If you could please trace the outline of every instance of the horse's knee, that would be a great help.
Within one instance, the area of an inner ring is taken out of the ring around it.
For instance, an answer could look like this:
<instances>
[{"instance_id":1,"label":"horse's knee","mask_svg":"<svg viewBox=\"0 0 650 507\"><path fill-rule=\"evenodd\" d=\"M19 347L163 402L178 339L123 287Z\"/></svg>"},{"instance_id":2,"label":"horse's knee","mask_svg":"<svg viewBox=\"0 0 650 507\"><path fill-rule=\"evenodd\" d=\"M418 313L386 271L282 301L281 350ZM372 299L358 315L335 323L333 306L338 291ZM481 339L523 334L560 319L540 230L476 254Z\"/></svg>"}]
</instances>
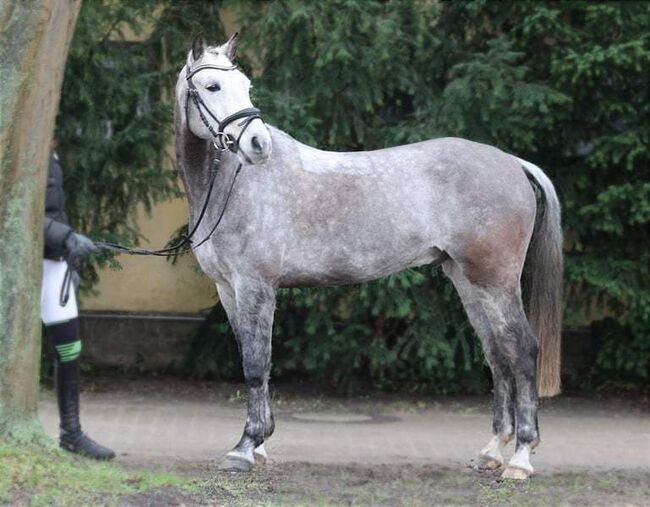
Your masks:
<instances>
[{"instance_id":1,"label":"horse's knee","mask_svg":"<svg viewBox=\"0 0 650 507\"><path fill-rule=\"evenodd\" d=\"M247 384L251 387L261 387L268 378L270 367L270 350L266 349L263 344L250 342L242 346L242 364L244 376Z\"/></svg>"},{"instance_id":2,"label":"horse's knee","mask_svg":"<svg viewBox=\"0 0 650 507\"><path fill-rule=\"evenodd\" d=\"M243 369L245 380L248 386L252 388L258 388L262 387L265 383L267 379L267 371L266 367L258 362L254 361L244 361Z\"/></svg>"}]
</instances>

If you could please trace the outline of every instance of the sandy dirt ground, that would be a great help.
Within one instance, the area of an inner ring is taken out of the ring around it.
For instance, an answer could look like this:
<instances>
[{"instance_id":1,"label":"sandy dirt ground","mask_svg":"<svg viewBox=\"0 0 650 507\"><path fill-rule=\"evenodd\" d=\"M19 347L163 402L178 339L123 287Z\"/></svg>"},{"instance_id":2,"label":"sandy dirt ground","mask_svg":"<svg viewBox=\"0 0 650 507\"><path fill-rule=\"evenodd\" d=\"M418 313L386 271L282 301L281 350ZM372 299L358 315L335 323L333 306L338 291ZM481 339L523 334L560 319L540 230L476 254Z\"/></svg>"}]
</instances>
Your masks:
<instances>
[{"instance_id":1,"label":"sandy dirt ground","mask_svg":"<svg viewBox=\"0 0 650 507\"><path fill-rule=\"evenodd\" d=\"M360 398L346 399L285 392L278 386L274 394L276 430L266 445L271 460L282 463L299 461L318 464L385 463L437 464L464 467L491 436L490 398L440 398L436 399ZM92 386L82 396L82 421L87 432L116 450L120 461L139 463L173 461L209 461L230 450L240 437L246 415L243 386L216 384L211 392L209 383L183 383L172 387L165 381L145 381L109 390L107 385ZM564 397L544 402L539 415L542 443L535 453L533 464L539 473L586 468L597 470L624 469L650 469L650 415L633 400L599 399ZM58 422L55 403L51 394L46 394L40 406L41 418L48 432L55 436Z\"/></svg>"},{"instance_id":2,"label":"sandy dirt ground","mask_svg":"<svg viewBox=\"0 0 650 507\"><path fill-rule=\"evenodd\" d=\"M267 499L269 505L329 504L330 500L352 505L427 505L432 497L420 498L420 492L437 492L442 482L451 484L449 494L435 500L441 504L469 504L506 505L513 497L488 495L497 475L483 476L479 499L467 497L464 481L476 482L471 469L472 460L491 435L490 399L486 397L466 398L370 397L338 398L276 385L274 392L276 431L266 445L271 462L256 473L259 480L253 490L233 496L228 487L240 488L231 476L219 476L215 460L229 450L240 437L245 417L244 386L203 382L173 382L151 379L134 382L100 379L88 383L82 396L83 428L92 436L117 451L117 461L125 466L175 470L203 477L220 477L219 486L226 497L214 496L214 505L262 505ZM566 505L607 502L602 505L650 505L650 414L637 399L563 397L543 402L540 412L542 443L532 458L538 484L571 477ZM56 436L58 419L52 393L44 392L39 413L48 433ZM254 489L261 484L279 484L292 491L290 497L276 497ZM613 497L594 489L593 480L604 477L614 486ZM335 496L346 489L346 478L365 486L342 499ZM390 490L380 499L367 496L375 489L374 483ZM581 495L580 480L585 479L585 488L598 496ZM408 478L414 495L408 495L403 482ZM305 482L294 483L289 477L302 477ZM307 496L300 501L301 488ZM401 494L391 496L392 489Z\"/></svg>"}]
</instances>

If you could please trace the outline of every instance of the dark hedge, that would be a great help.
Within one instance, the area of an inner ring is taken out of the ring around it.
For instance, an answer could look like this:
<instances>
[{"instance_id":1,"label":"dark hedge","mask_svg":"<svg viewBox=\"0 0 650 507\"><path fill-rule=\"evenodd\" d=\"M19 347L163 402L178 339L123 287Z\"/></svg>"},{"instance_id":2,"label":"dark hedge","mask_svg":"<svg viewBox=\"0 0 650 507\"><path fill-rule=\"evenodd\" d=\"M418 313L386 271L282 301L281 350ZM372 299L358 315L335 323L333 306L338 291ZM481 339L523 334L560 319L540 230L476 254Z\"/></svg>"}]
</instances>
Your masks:
<instances>
[{"instance_id":1,"label":"dark hedge","mask_svg":"<svg viewBox=\"0 0 650 507\"><path fill-rule=\"evenodd\" d=\"M261 71L255 79L254 100L268 119L303 142L334 150L364 150L450 135L490 143L541 166L555 182L563 205L566 263L565 325L593 327L597 351L578 383L593 388L608 382L634 386L648 381L650 362L650 262L648 224L650 216L649 145L650 4L645 2L462 2L338 0L325 2L296 1L232 2L225 5L239 15L243 44L241 65ZM75 168L65 183L80 196L71 200L75 222L110 239L135 239L138 234L126 211L174 193L173 177L162 168L161 149L171 128L170 84L194 33L201 31L215 44L224 38L216 13L217 2L123 2L120 13L96 2L84 4L68 67L59 130L67 165ZM348 389L364 385L388 389L422 389L439 392L484 391L490 383L478 345L451 286L438 271L422 267L377 282L346 288L280 291L274 342L274 378L302 377ZM236 346L219 307L193 339L184 370L198 377L233 378L240 376ZM116 51L105 36L113 21L126 18L137 28L154 4L159 7L147 22L155 28L142 44ZM111 136L106 135L104 121L112 122Z\"/></svg>"}]
</instances>

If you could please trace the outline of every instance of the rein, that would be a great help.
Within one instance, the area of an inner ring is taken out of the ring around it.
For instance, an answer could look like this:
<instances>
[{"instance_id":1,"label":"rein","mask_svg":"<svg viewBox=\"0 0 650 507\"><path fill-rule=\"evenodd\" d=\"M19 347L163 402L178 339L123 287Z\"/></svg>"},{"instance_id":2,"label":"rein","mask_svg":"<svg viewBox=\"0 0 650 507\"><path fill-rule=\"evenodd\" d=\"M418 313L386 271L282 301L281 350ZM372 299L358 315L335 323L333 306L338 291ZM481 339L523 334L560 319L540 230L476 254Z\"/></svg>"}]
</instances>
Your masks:
<instances>
[{"instance_id":1,"label":"rein","mask_svg":"<svg viewBox=\"0 0 650 507\"><path fill-rule=\"evenodd\" d=\"M195 245L192 239L204 217L208 206L213 189L217 173L218 165L220 161L216 156L213 161L212 172L209 186L204 203L198 218L192 230L186 235L182 235L182 239L176 244L170 247L154 250L134 248L127 247L116 243L106 242L95 242L95 246L100 249L111 251L121 254L144 256L171 257L177 255L183 247L189 244L191 249L197 248L208 241L219 225L224 215L234 187L237 178L242 168L242 163L238 164L233 177L224 203L220 213L215 223L206 236ZM62 307L67 304L72 283L72 273L73 267L68 264L59 296L59 302Z\"/></svg>"},{"instance_id":2,"label":"rein","mask_svg":"<svg viewBox=\"0 0 650 507\"><path fill-rule=\"evenodd\" d=\"M212 168L209 186L201 211L195 224L191 231L186 235L182 235L182 239L177 243L170 247L154 250L135 248L130 248L116 243L104 242L96 242L95 245L99 248L124 254L146 256L150 256L169 257L177 255L182 248L189 244L191 249L197 248L208 241L219 225L224 215L234 187L237 178L243 165L239 163L236 169L229 188L221 211L215 223L209 232L202 240L195 244L192 239L197 231L206 213L218 171L218 167L219 159L215 157Z\"/></svg>"}]
</instances>

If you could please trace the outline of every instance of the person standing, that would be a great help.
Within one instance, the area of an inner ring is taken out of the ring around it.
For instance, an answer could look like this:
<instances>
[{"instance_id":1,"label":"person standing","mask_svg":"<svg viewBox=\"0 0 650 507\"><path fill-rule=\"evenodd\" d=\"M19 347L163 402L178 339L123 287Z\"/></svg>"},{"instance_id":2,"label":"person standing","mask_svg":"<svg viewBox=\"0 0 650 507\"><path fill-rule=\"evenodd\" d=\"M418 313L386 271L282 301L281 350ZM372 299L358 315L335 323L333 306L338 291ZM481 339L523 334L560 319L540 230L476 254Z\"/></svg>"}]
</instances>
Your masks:
<instances>
[{"instance_id":1,"label":"person standing","mask_svg":"<svg viewBox=\"0 0 650 507\"><path fill-rule=\"evenodd\" d=\"M115 454L112 450L97 443L87 436L81 429L79 414L79 359L82 346L78 318L78 311L75 290L78 284L79 276L75 269L81 259L91 253L96 252L97 248L89 238L75 232L69 223L64 208L63 173L57 154L53 150L49 163L45 208L43 278L41 297L41 315L47 338L54 351L55 382L60 421L60 447L71 452L99 460L109 460L114 458Z\"/></svg>"}]
</instances>

